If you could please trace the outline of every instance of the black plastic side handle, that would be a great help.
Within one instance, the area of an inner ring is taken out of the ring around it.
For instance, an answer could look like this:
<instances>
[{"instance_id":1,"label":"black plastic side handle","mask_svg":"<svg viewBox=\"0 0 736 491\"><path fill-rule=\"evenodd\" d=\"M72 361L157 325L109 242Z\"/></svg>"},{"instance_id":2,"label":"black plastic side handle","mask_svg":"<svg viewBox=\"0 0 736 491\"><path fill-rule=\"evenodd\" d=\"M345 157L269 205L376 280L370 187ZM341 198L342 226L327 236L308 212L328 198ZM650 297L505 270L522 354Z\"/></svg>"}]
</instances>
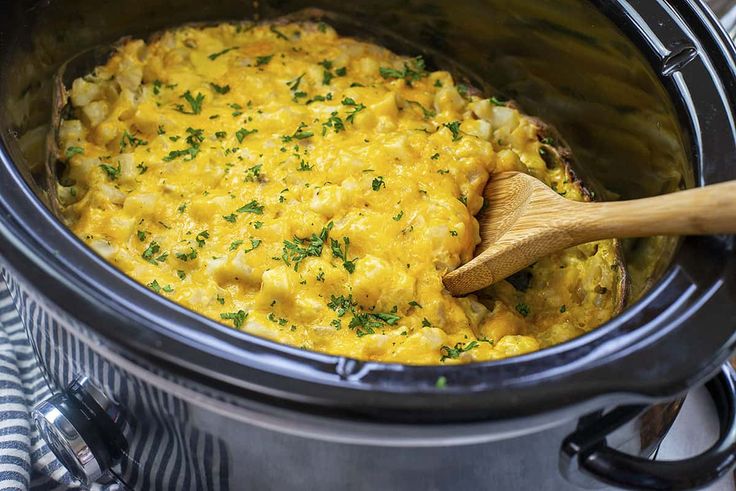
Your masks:
<instances>
[{"instance_id":1,"label":"black plastic side handle","mask_svg":"<svg viewBox=\"0 0 736 491\"><path fill-rule=\"evenodd\" d=\"M705 384L714 402L719 417L720 435L716 443L698 456L678 461L654 461L623 453L607 446L606 435L641 412L642 407L628 407L615 410L601 418L602 426L595 425L571 434L563 443L561 451L561 470L569 480L580 481L573 474L581 473L605 483L625 489L642 490L686 490L702 488L725 476L736 464L736 373L731 365L725 364L718 375Z\"/></svg>"}]
</instances>

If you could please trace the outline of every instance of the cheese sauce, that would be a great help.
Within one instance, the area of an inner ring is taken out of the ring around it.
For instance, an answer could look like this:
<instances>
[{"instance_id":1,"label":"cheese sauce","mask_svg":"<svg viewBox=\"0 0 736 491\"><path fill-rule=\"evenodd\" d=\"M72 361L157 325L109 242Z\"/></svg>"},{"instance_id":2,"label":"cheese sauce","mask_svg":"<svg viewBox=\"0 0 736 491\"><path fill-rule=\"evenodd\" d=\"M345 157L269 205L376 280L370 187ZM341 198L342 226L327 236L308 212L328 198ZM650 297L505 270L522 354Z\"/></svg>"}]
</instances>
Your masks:
<instances>
[{"instance_id":1,"label":"cheese sauce","mask_svg":"<svg viewBox=\"0 0 736 491\"><path fill-rule=\"evenodd\" d=\"M59 190L72 231L116 267L158 293L197 312L241 330L301 348L369 360L415 364L457 363L497 359L531 351L577 336L607 320L615 312L621 274L613 241L585 245L546 259L516 278L493 287L477 297L455 298L443 289L442 276L471 258L479 237L476 215L483 205L482 191L491 173L515 169L532 173L572 199L584 199L559 158L554 142L541 140L539 125L500 100L477 97L445 71L428 71L421 58L403 58L383 48L341 36L322 23L293 24L225 24L214 27L184 27L165 32L149 43L126 40L104 66L75 81L68 93L73 116L60 124L60 154L68 166Z\"/></svg>"}]
</instances>

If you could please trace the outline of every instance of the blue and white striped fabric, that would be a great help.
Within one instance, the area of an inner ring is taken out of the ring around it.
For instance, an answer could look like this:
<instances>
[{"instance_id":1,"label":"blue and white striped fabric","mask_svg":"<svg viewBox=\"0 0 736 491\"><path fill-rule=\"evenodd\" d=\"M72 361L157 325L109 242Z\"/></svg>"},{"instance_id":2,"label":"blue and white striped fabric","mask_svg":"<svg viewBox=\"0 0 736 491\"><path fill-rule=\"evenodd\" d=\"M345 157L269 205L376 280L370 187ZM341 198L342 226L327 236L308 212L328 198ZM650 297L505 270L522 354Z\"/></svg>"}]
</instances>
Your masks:
<instances>
[{"instance_id":1,"label":"blue and white striped fabric","mask_svg":"<svg viewBox=\"0 0 736 491\"><path fill-rule=\"evenodd\" d=\"M79 483L64 469L44 442L40 440L30 417L30 410L38 402L50 396L50 392L38 366L23 326L4 282L0 277L0 491L11 490L42 490L79 488Z\"/></svg>"}]
</instances>

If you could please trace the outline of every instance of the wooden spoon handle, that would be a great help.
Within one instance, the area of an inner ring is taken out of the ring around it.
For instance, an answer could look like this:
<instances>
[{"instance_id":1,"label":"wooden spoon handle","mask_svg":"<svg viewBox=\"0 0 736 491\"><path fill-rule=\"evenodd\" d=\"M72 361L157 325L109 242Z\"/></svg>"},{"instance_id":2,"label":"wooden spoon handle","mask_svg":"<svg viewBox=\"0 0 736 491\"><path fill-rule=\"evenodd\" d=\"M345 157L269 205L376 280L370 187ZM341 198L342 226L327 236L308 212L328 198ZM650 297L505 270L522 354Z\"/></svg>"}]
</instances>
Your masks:
<instances>
[{"instance_id":1,"label":"wooden spoon handle","mask_svg":"<svg viewBox=\"0 0 736 491\"><path fill-rule=\"evenodd\" d=\"M573 235L581 234L575 238L586 242L588 241L616 237L622 238L661 235L699 235L736 233L736 180L649 198L621 202L589 203L584 204L584 212L581 216L581 222L571 230Z\"/></svg>"}]
</instances>

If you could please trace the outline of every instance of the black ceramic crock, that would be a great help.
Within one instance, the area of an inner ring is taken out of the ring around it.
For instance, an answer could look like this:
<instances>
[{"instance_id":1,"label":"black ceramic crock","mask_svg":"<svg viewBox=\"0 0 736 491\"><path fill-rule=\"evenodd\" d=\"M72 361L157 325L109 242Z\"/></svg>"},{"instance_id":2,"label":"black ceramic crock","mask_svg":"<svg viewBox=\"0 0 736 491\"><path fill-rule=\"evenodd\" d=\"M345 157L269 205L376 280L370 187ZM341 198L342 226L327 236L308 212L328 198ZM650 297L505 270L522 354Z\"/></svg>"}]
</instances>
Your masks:
<instances>
[{"instance_id":1,"label":"black ceramic crock","mask_svg":"<svg viewBox=\"0 0 736 491\"><path fill-rule=\"evenodd\" d=\"M732 369L725 365L736 344L736 256L733 237L640 240L627 243L626 256L637 276L627 310L602 327L568 343L514 359L463 366L417 367L363 362L284 346L227 328L174 304L129 280L85 247L52 215L43 178L43 145L52 125L52 82L61 65L80 51L185 22L274 17L314 6L341 32L375 40L405 54L423 53L432 65L461 73L481 88L516 99L526 111L555 125L568 140L579 160L579 170L604 198L633 198L736 178L736 70L734 46L711 12L696 0L504 0L357 2L275 0L258 2L170 0L115 2L27 0L5 3L0 21L0 266L55 396L35 412L40 431L68 468L84 482L108 478L134 489L296 489L327 488L444 489L454 487L506 489L563 489L603 482L629 488L682 489L704 486L732 469L736 450L736 396ZM648 461L676 414L681 396L706 381L720 414L721 438L710 450L685 462L663 463Z\"/></svg>"}]
</instances>

